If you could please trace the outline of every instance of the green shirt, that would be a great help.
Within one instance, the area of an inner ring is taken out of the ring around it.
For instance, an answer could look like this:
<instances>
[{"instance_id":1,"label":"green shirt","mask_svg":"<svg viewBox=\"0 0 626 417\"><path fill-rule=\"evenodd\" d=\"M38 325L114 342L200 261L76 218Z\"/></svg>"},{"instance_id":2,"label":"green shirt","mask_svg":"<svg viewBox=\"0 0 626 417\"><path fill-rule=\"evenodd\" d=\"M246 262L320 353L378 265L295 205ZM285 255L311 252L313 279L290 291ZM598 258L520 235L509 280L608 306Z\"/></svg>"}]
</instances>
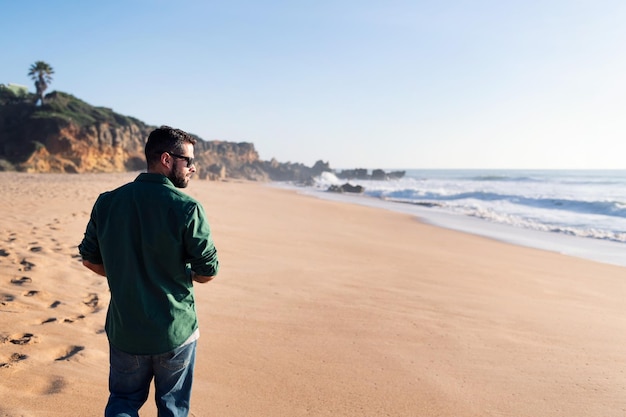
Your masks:
<instances>
[{"instance_id":1,"label":"green shirt","mask_svg":"<svg viewBox=\"0 0 626 417\"><path fill-rule=\"evenodd\" d=\"M84 238L78 248L83 259L95 264L103 264L111 293L105 328L110 342L115 347L128 353L145 355L165 353L180 346L198 327L190 269L203 276L214 276L218 270L217 254L203 208L198 202L178 189L162 174L141 173L133 182L112 191L101 194L94 205Z\"/></svg>"}]
</instances>

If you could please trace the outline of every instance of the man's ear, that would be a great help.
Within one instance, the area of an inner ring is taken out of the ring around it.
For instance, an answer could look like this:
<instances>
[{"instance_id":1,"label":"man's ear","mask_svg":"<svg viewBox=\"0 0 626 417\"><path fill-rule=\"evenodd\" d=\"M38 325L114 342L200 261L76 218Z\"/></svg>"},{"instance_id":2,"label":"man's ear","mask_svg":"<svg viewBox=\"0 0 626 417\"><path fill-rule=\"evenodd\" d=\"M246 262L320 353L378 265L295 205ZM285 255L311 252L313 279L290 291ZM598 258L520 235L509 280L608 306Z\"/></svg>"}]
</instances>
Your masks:
<instances>
[{"instance_id":1,"label":"man's ear","mask_svg":"<svg viewBox=\"0 0 626 417\"><path fill-rule=\"evenodd\" d=\"M166 152L163 152L160 157L160 161L162 166L169 168L171 164L172 157Z\"/></svg>"}]
</instances>

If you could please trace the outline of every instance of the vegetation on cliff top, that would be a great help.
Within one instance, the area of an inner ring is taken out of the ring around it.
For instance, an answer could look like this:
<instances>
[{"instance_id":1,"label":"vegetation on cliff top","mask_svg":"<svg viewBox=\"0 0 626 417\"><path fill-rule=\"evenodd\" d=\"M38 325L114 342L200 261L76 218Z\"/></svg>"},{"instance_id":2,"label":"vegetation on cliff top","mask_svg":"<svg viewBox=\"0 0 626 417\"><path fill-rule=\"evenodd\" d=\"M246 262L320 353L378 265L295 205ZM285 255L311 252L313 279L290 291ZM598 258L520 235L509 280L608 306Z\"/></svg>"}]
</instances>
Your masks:
<instances>
[{"instance_id":1,"label":"vegetation on cliff top","mask_svg":"<svg viewBox=\"0 0 626 417\"><path fill-rule=\"evenodd\" d=\"M118 114L106 107L95 107L81 100L70 94L56 91L44 96L45 92L52 81L53 68L46 61L36 61L29 69L28 76L35 82L36 94L29 93L24 86L11 85L7 86L0 84L0 117L13 118L17 124L32 119L47 120L61 126L73 123L80 127L84 127L100 123L106 123L116 126L127 126L133 123L144 124L138 120Z\"/></svg>"},{"instance_id":2,"label":"vegetation on cliff top","mask_svg":"<svg viewBox=\"0 0 626 417\"><path fill-rule=\"evenodd\" d=\"M107 123L116 126L128 126L132 124L144 124L137 119L115 113L112 109L104 107L95 107L81 100L70 94L55 91L46 96L46 103L42 106L36 109L32 117L58 119L68 122L73 122L81 127L84 127L98 123Z\"/></svg>"},{"instance_id":3,"label":"vegetation on cliff top","mask_svg":"<svg viewBox=\"0 0 626 417\"><path fill-rule=\"evenodd\" d=\"M95 107L72 95L64 92L54 91L47 95L44 104L40 106L33 106L33 93L19 93L5 86L0 86L0 117L8 118L9 117L22 122L29 118L36 119L49 119L63 125L73 122L79 126L83 127L99 123L107 123L117 126L127 126L131 124L143 124L137 119L115 113L112 109L104 107Z\"/></svg>"},{"instance_id":4,"label":"vegetation on cliff top","mask_svg":"<svg viewBox=\"0 0 626 417\"><path fill-rule=\"evenodd\" d=\"M11 84L5 85L0 83L0 118L13 118L16 124L32 119L49 120L56 122L74 123L80 127L84 127L100 123L107 123L114 126L128 126L132 124L144 125L144 123L134 118L116 113L110 108L93 106L70 94L58 91L54 91L44 96L45 92L52 81L53 68L47 63L43 61L36 61L29 69L28 75L34 82L36 90L35 94L29 92L25 86Z\"/></svg>"}]
</instances>

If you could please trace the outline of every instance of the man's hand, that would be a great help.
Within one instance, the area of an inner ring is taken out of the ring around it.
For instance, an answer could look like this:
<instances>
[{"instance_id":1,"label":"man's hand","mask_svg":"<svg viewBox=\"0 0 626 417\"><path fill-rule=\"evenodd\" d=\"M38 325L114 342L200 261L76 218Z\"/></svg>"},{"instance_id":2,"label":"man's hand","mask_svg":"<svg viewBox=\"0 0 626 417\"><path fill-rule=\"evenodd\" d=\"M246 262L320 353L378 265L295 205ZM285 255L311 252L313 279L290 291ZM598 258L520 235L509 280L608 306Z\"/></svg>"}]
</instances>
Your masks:
<instances>
[{"instance_id":1,"label":"man's hand","mask_svg":"<svg viewBox=\"0 0 626 417\"><path fill-rule=\"evenodd\" d=\"M96 264L89 262L91 261L83 260L82 262L84 266L96 273L102 276L106 277L106 275L103 264Z\"/></svg>"},{"instance_id":2,"label":"man's hand","mask_svg":"<svg viewBox=\"0 0 626 417\"><path fill-rule=\"evenodd\" d=\"M213 276L205 276L196 274L195 271L191 271L191 277L193 281L200 283L206 283L210 281L215 277Z\"/></svg>"}]
</instances>

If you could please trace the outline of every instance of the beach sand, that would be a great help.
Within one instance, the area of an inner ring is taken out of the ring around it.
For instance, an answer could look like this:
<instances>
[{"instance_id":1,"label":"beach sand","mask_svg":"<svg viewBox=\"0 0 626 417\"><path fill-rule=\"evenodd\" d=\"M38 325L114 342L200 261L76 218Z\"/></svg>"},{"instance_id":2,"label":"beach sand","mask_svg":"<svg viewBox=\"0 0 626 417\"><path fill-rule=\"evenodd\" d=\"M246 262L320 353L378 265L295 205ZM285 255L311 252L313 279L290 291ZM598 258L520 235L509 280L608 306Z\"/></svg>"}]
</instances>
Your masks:
<instances>
[{"instance_id":1,"label":"beach sand","mask_svg":"<svg viewBox=\"0 0 626 417\"><path fill-rule=\"evenodd\" d=\"M326 201L257 183L193 181L187 191L205 206L220 256L221 270L216 280L196 287L201 328L191 415L198 417L287 416L433 416L470 417L626 416L626 269L523 247L427 225L410 216L362 206ZM0 416L100 416L107 398L108 347L103 328L109 295L105 279L83 268L76 252L96 196L134 179L137 173L72 175L0 173ZM139 415L156 416L151 397Z\"/></svg>"}]
</instances>

